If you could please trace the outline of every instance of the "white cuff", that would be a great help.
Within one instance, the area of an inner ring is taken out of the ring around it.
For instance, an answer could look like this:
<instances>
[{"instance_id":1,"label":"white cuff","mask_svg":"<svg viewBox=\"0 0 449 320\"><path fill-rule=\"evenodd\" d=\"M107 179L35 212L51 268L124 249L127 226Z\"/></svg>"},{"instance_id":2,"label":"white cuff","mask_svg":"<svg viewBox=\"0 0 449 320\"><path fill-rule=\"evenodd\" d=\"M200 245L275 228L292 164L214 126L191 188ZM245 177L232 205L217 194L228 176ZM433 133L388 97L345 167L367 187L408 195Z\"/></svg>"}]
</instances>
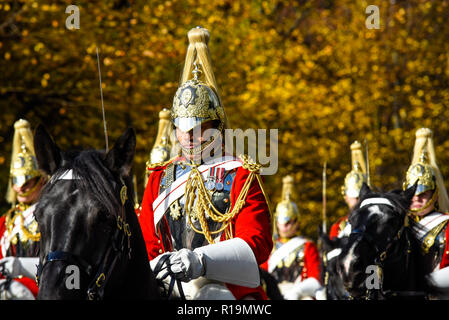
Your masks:
<instances>
[{"instance_id":1,"label":"white cuff","mask_svg":"<svg viewBox=\"0 0 449 320\"><path fill-rule=\"evenodd\" d=\"M449 267L445 267L445 268L430 273L429 277L431 281L432 281L434 285L440 288L449 289Z\"/></svg>"},{"instance_id":2,"label":"white cuff","mask_svg":"<svg viewBox=\"0 0 449 320\"><path fill-rule=\"evenodd\" d=\"M33 279L36 277L37 271L37 266L39 263L39 258L37 257L20 257L19 259L21 264L21 268L20 273L24 276Z\"/></svg>"},{"instance_id":3,"label":"white cuff","mask_svg":"<svg viewBox=\"0 0 449 320\"><path fill-rule=\"evenodd\" d=\"M312 277L310 277L300 282L295 284L295 290L298 294L298 298L304 297L306 296L315 297L315 294L317 290L321 288L321 286L320 282L316 279Z\"/></svg>"},{"instance_id":4,"label":"white cuff","mask_svg":"<svg viewBox=\"0 0 449 320\"><path fill-rule=\"evenodd\" d=\"M254 253L247 243L241 237L228 240L213 244L208 245L195 249L194 251L202 254L205 267L205 277L209 279L252 288L260 286L260 278L258 265Z\"/></svg>"}]
</instances>

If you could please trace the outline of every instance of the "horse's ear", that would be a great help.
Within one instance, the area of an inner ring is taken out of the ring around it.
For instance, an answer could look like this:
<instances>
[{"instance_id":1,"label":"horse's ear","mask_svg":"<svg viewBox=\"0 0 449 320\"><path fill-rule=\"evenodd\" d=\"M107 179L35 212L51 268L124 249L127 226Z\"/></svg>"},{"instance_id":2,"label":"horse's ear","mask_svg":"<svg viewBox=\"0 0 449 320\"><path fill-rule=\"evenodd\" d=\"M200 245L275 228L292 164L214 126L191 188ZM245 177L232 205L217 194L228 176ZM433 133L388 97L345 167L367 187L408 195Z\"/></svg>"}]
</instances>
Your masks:
<instances>
[{"instance_id":1,"label":"horse's ear","mask_svg":"<svg viewBox=\"0 0 449 320\"><path fill-rule=\"evenodd\" d=\"M418 181L416 181L414 185L410 187L403 191L403 196L406 200L411 201L416 191L417 187L417 185Z\"/></svg>"},{"instance_id":2,"label":"horse's ear","mask_svg":"<svg viewBox=\"0 0 449 320\"><path fill-rule=\"evenodd\" d=\"M364 182L363 182L359 195L359 199L364 198L367 194L371 193L371 190L369 186Z\"/></svg>"},{"instance_id":3,"label":"horse's ear","mask_svg":"<svg viewBox=\"0 0 449 320\"><path fill-rule=\"evenodd\" d=\"M128 128L119 138L116 142L111 150L107 152L106 159L106 164L112 171L117 172L123 177L129 175L132 167L134 156L135 149L136 145L136 138L134 130L132 128Z\"/></svg>"},{"instance_id":4,"label":"horse's ear","mask_svg":"<svg viewBox=\"0 0 449 320\"><path fill-rule=\"evenodd\" d=\"M47 132L42 124L39 124L35 132L34 139L34 147L36 155L37 162L39 168L49 175L51 175L60 167L62 160L62 156L60 150L52 138Z\"/></svg>"}]
</instances>

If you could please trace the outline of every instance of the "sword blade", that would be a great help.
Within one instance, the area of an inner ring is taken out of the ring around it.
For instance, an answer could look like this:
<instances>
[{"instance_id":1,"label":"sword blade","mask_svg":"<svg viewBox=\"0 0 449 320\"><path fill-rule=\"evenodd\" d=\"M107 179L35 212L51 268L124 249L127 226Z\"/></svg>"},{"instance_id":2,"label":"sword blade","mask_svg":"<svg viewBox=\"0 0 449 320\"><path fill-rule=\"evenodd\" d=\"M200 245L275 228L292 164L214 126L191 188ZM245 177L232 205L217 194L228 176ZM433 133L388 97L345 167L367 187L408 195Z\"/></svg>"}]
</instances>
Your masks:
<instances>
[{"instance_id":1,"label":"sword blade","mask_svg":"<svg viewBox=\"0 0 449 320\"><path fill-rule=\"evenodd\" d=\"M99 78L100 93L101 97L102 112L103 118L104 130L105 138L106 152L108 152L108 138L106 122L105 115L104 103L103 96L102 84L101 73L99 56L99 52L98 47L96 47L97 59L98 70Z\"/></svg>"}]
</instances>

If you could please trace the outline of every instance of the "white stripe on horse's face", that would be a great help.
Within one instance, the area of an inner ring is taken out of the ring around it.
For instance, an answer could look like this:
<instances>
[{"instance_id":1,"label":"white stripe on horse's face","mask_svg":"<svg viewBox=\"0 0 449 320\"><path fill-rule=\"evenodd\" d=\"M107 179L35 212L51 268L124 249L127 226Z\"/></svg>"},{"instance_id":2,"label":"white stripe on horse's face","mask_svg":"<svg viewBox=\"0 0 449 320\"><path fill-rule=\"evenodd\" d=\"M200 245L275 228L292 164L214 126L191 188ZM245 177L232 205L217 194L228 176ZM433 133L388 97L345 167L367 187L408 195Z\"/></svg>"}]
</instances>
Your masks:
<instances>
[{"instance_id":1,"label":"white stripe on horse's face","mask_svg":"<svg viewBox=\"0 0 449 320\"><path fill-rule=\"evenodd\" d=\"M386 217L385 213L381 211L378 205L373 205L368 208L369 213L368 217L369 219L372 215L376 215L380 216L380 219L385 219Z\"/></svg>"},{"instance_id":2,"label":"white stripe on horse's face","mask_svg":"<svg viewBox=\"0 0 449 320\"><path fill-rule=\"evenodd\" d=\"M349 275L350 271L351 262L355 259L357 258L354 254L354 249L357 244L357 242L354 242L351 246L348 252L344 258L343 259L343 263L344 269L346 274Z\"/></svg>"}]
</instances>

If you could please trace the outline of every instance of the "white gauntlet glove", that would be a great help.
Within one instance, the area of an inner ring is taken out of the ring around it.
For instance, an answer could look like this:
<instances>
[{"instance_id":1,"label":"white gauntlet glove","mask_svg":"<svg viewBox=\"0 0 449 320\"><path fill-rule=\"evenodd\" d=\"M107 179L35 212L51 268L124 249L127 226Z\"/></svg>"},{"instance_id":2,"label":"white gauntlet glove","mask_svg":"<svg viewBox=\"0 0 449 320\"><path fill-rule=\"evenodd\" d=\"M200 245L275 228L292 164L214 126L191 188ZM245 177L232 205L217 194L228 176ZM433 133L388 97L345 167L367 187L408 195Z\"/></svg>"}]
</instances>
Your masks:
<instances>
[{"instance_id":1,"label":"white gauntlet glove","mask_svg":"<svg viewBox=\"0 0 449 320\"><path fill-rule=\"evenodd\" d=\"M208 279L247 287L254 288L260 285L260 281L258 265L253 252L247 243L243 240L239 238L232 239L194 249L196 250L183 249L173 252L169 252L162 254L150 261L150 267L156 274L157 279L165 278L169 272L175 273L176 279L186 282L203 276ZM161 266L160 259L167 259ZM155 267L159 264L158 268ZM169 267L167 266L168 261Z\"/></svg>"},{"instance_id":2,"label":"white gauntlet glove","mask_svg":"<svg viewBox=\"0 0 449 320\"><path fill-rule=\"evenodd\" d=\"M156 271L156 279L162 279L169 273L173 273L177 279L186 282L197 278L204 275L204 265L202 259L202 254L184 248L178 251L172 252L167 252L158 256L154 259L150 261L150 266L154 273ZM155 269L161 259L166 260L163 265L159 265L158 270Z\"/></svg>"},{"instance_id":3,"label":"white gauntlet glove","mask_svg":"<svg viewBox=\"0 0 449 320\"><path fill-rule=\"evenodd\" d=\"M315 293L321 286L319 282L315 278L311 277L304 280L300 282L294 284L293 289L292 287L289 291L284 294L284 298L287 300L298 300L304 297L315 297Z\"/></svg>"},{"instance_id":4,"label":"white gauntlet glove","mask_svg":"<svg viewBox=\"0 0 449 320\"><path fill-rule=\"evenodd\" d=\"M188 282L201 276L204 275L205 271L202 254L188 249L182 249L175 252L169 258L171 272L175 273L176 279L180 280L184 282Z\"/></svg>"},{"instance_id":5,"label":"white gauntlet glove","mask_svg":"<svg viewBox=\"0 0 449 320\"><path fill-rule=\"evenodd\" d=\"M9 256L0 260L0 264L4 264L5 271L13 278L20 276L24 276L30 278L35 278L37 271L37 266L39 263L39 257L17 257Z\"/></svg>"},{"instance_id":6,"label":"white gauntlet glove","mask_svg":"<svg viewBox=\"0 0 449 320\"><path fill-rule=\"evenodd\" d=\"M449 267L445 267L445 268L435 271L429 274L429 279L431 280L432 284L439 288L445 289L449 289Z\"/></svg>"}]
</instances>

